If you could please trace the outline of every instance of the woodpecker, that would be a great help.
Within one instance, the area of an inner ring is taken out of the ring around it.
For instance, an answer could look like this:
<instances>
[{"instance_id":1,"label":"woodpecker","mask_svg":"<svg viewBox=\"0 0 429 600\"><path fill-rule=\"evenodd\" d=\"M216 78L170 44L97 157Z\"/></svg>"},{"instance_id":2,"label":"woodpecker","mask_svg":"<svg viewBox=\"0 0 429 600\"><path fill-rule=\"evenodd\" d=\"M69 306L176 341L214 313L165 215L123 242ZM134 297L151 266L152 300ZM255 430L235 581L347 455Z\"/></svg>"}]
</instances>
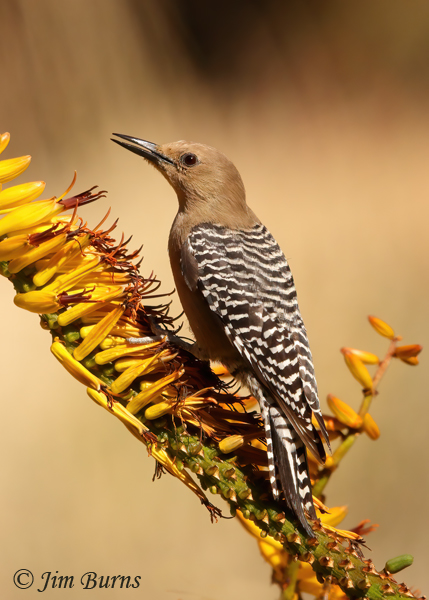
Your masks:
<instances>
[{"instance_id":1,"label":"woodpecker","mask_svg":"<svg viewBox=\"0 0 429 600\"><path fill-rule=\"evenodd\" d=\"M274 499L279 500L282 489L286 504L308 535L312 535L312 529L306 518L316 519L307 460L307 447L322 464L326 457L321 435L329 447L329 439L320 409L313 363L305 327L299 310L294 282L287 260L274 238L247 205L244 186L238 170L224 154L204 144L181 141L159 145L138 138L115 133L113 141L147 160L166 178L177 194L179 207L169 235L168 249L177 292L195 338L191 351L200 359L221 362L236 379L248 388L258 401L265 428L270 482ZM312 421L313 414L319 426L321 436Z\"/></svg>"}]
</instances>

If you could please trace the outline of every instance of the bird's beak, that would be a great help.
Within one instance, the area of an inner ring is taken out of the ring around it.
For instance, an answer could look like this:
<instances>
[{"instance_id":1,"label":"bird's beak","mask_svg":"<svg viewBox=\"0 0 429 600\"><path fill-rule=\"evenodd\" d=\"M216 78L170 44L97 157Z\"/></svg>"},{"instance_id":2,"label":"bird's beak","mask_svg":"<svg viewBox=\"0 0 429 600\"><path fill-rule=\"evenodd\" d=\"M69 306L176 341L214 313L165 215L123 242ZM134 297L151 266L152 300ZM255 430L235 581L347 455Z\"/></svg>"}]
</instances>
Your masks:
<instances>
[{"instance_id":1,"label":"bird's beak","mask_svg":"<svg viewBox=\"0 0 429 600\"><path fill-rule=\"evenodd\" d=\"M174 162L168 157L159 152L156 144L137 138L121 134L113 133L112 135L132 143L128 143L115 139L111 138L112 141L157 165L163 162L174 164Z\"/></svg>"}]
</instances>

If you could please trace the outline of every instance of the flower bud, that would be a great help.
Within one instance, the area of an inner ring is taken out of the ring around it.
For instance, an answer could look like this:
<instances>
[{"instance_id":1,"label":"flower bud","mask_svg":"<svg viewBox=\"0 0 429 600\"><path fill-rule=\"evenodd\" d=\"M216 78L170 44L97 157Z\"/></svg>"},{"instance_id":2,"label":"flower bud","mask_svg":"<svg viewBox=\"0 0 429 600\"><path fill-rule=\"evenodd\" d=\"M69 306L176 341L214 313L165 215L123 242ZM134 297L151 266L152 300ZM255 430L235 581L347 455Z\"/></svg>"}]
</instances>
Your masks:
<instances>
[{"instance_id":1,"label":"flower bud","mask_svg":"<svg viewBox=\"0 0 429 600\"><path fill-rule=\"evenodd\" d=\"M329 406L336 417L340 421L349 427L356 429L360 428L363 422L362 418L347 404L331 394L328 394L327 401Z\"/></svg>"},{"instance_id":2,"label":"flower bud","mask_svg":"<svg viewBox=\"0 0 429 600\"><path fill-rule=\"evenodd\" d=\"M368 412L364 417L363 422L363 429L371 439L375 440L379 438L380 436L380 431L378 426L372 417Z\"/></svg>"},{"instance_id":3,"label":"flower bud","mask_svg":"<svg viewBox=\"0 0 429 600\"><path fill-rule=\"evenodd\" d=\"M373 383L371 376L362 361L353 354L345 350L344 355L345 361L351 373L356 380L362 385L364 389L372 389Z\"/></svg>"},{"instance_id":4,"label":"flower bud","mask_svg":"<svg viewBox=\"0 0 429 600\"><path fill-rule=\"evenodd\" d=\"M422 351L423 347L417 344L408 345L400 346L395 349L394 356L400 359L417 357L418 354Z\"/></svg>"},{"instance_id":5,"label":"flower bud","mask_svg":"<svg viewBox=\"0 0 429 600\"><path fill-rule=\"evenodd\" d=\"M411 365L416 366L419 364L419 360L417 356L412 356L414 357L405 358L401 358L402 361L407 364Z\"/></svg>"},{"instance_id":6,"label":"flower bud","mask_svg":"<svg viewBox=\"0 0 429 600\"><path fill-rule=\"evenodd\" d=\"M390 559L386 562L385 566L385 570L391 573L396 573L407 567L412 565L414 560L412 555L406 554Z\"/></svg>"},{"instance_id":7,"label":"flower bud","mask_svg":"<svg viewBox=\"0 0 429 600\"><path fill-rule=\"evenodd\" d=\"M380 362L379 358L375 354L365 351L352 348L345 347L340 350L344 354L347 352L355 356L364 363L369 364L379 364Z\"/></svg>"},{"instance_id":8,"label":"flower bud","mask_svg":"<svg viewBox=\"0 0 429 600\"><path fill-rule=\"evenodd\" d=\"M2 153L6 148L10 140L10 135L8 132L4 132L6 133L0 134L0 153Z\"/></svg>"},{"instance_id":9,"label":"flower bud","mask_svg":"<svg viewBox=\"0 0 429 600\"><path fill-rule=\"evenodd\" d=\"M243 436L239 435L232 435L222 439L219 443L219 448L223 453L227 454L233 452L238 449L244 445L244 440Z\"/></svg>"},{"instance_id":10,"label":"flower bud","mask_svg":"<svg viewBox=\"0 0 429 600\"><path fill-rule=\"evenodd\" d=\"M395 336L393 329L386 323L380 319L374 316L368 316L369 321L372 326L379 334L392 340Z\"/></svg>"}]
</instances>

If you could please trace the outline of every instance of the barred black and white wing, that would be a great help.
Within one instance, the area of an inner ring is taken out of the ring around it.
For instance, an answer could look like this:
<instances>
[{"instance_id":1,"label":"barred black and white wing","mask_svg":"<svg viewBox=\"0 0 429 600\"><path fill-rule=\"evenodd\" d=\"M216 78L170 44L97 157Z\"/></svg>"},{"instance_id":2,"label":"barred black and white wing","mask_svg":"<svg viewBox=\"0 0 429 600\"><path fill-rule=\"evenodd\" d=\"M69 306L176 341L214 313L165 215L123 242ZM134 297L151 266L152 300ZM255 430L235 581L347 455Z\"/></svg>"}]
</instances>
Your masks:
<instances>
[{"instance_id":1,"label":"barred black and white wing","mask_svg":"<svg viewBox=\"0 0 429 600\"><path fill-rule=\"evenodd\" d=\"M229 339L252 367L261 383L267 387L277 400L281 410L288 418L305 444L316 456L323 460L324 452L319 436L311 422L311 414L314 413L327 443L328 438L321 415L312 359L305 328L299 310L293 278L283 253L270 233L264 226L259 224L248 230L234 230L203 223L192 230L183 248L184 264L189 261L189 255L195 260L198 271L198 286L212 310L219 316Z\"/></svg>"},{"instance_id":2,"label":"barred black and white wing","mask_svg":"<svg viewBox=\"0 0 429 600\"><path fill-rule=\"evenodd\" d=\"M182 268L185 279L194 281L212 310L220 319L227 336L254 373L259 383L267 389L279 408L280 414L285 416L302 441L320 461L324 461L325 455L323 445L311 419L314 413L326 442L328 438L320 410L312 360L305 328L299 311L294 283L288 264L279 246L267 229L260 223L247 230L235 230L209 224L202 224L193 228L182 248Z\"/></svg>"}]
</instances>

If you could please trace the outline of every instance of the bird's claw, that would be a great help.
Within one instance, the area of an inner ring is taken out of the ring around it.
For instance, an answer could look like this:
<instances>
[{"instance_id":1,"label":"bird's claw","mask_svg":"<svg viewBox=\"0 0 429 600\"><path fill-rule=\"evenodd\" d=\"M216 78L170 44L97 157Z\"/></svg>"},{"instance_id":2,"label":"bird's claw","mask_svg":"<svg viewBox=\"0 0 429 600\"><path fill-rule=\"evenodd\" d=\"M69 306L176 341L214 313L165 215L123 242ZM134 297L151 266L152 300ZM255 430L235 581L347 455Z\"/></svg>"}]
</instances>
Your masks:
<instances>
[{"instance_id":1,"label":"bird's claw","mask_svg":"<svg viewBox=\"0 0 429 600\"><path fill-rule=\"evenodd\" d=\"M153 317L148 317L148 320L153 336L137 337L133 337L127 338L127 342L133 344L146 344L165 340L194 355L194 348L195 344L190 344L176 335L176 333L180 330L181 325L177 330L169 331L160 327Z\"/></svg>"}]
</instances>

